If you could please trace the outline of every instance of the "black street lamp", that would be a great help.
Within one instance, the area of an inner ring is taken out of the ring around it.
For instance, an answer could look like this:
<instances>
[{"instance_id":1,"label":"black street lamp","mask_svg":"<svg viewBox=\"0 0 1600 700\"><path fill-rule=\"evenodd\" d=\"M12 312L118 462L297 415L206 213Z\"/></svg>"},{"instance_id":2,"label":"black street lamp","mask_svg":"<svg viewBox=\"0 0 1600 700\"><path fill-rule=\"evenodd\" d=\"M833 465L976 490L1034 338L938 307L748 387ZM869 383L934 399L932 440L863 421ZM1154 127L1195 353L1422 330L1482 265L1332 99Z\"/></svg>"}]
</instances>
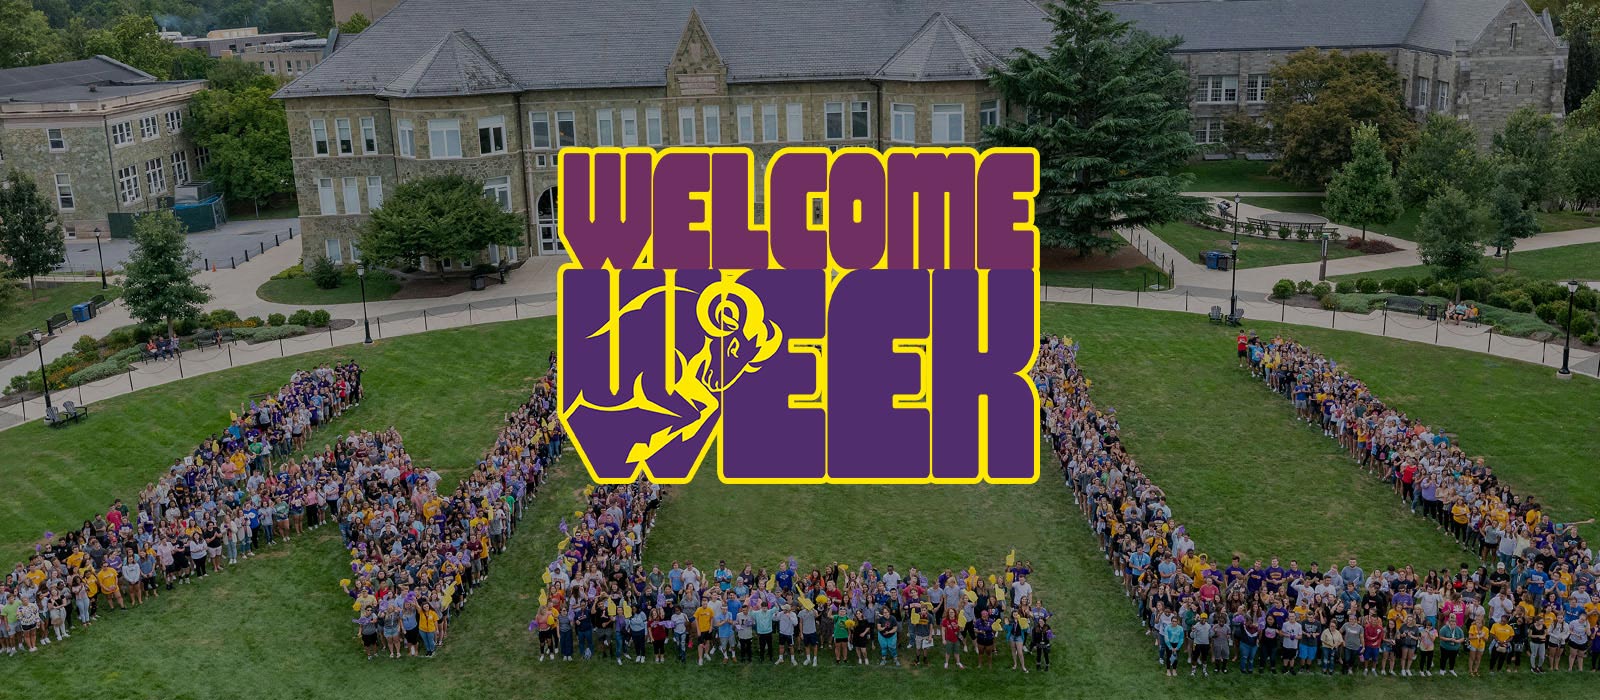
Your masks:
<instances>
[{"instance_id":1,"label":"black street lamp","mask_svg":"<svg viewBox=\"0 0 1600 700\"><path fill-rule=\"evenodd\" d=\"M367 305L365 287L365 277L366 271L364 263L357 266L357 273L359 282L362 301L364 333L365 337L363 343L370 346L373 342L371 334L370 323L367 311Z\"/></svg>"},{"instance_id":2,"label":"black street lamp","mask_svg":"<svg viewBox=\"0 0 1600 700\"><path fill-rule=\"evenodd\" d=\"M1562 365L1557 374L1559 379L1570 379L1571 373L1569 365L1570 355L1570 348L1573 312L1576 291L1580 285L1580 281L1572 280L1566 283L1569 292L1567 317L1565 327L1565 336L1562 360Z\"/></svg>"},{"instance_id":3,"label":"black street lamp","mask_svg":"<svg viewBox=\"0 0 1600 700\"><path fill-rule=\"evenodd\" d=\"M30 334L35 343L40 362L40 368L44 400L47 412L53 410L48 384L48 378L45 361L42 352L42 344L45 334L37 329L33 329Z\"/></svg>"},{"instance_id":4,"label":"black street lamp","mask_svg":"<svg viewBox=\"0 0 1600 700\"><path fill-rule=\"evenodd\" d=\"M1321 233L1321 265L1319 271L1319 281L1326 280L1326 269L1328 254L1328 249L1330 238L1330 233L1324 229Z\"/></svg>"},{"instance_id":5,"label":"black street lamp","mask_svg":"<svg viewBox=\"0 0 1600 700\"><path fill-rule=\"evenodd\" d=\"M1241 195L1236 194L1233 200L1233 225L1233 238L1236 240L1238 236L1239 226L1239 218Z\"/></svg>"},{"instance_id":6,"label":"black street lamp","mask_svg":"<svg viewBox=\"0 0 1600 700\"><path fill-rule=\"evenodd\" d=\"M1239 265L1238 255L1240 244L1236 234L1229 244L1232 252L1231 266L1230 297L1230 315L1234 316L1238 316L1238 303L1236 289L1237 272Z\"/></svg>"},{"instance_id":7,"label":"black street lamp","mask_svg":"<svg viewBox=\"0 0 1600 700\"><path fill-rule=\"evenodd\" d=\"M97 226L93 231L97 250L97 254L99 261L100 274L103 290L108 288L107 278L103 258L103 251L101 245L101 236L102 230Z\"/></svg>"}]
</instances>

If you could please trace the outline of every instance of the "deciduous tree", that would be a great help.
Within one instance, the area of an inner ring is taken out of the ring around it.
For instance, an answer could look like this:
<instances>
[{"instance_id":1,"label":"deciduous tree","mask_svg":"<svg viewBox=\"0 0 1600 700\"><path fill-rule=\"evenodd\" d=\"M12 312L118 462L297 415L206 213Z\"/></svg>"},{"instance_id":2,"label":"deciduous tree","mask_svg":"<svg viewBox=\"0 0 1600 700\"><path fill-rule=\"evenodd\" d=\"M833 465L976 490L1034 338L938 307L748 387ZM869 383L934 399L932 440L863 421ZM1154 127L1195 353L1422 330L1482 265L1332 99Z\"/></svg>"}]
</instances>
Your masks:
<instances>
[{"instance_id":1,"label":"deciduous tree","mask_svg":"<svg viewBox=\"0 0 1600 700\"><path fill-rule=\"evenodd\" d=\"M483 183L457 175L441 175L415 179L399 185L372 214L361 236L360 248L365 259L381 265L416 266L422 257L440 259L473 257L491 245L522 245L525 227L522 215L502 210L498 202L484 195Z\"/></svg>"},{"instance_id":2,"label":"deciduous tree","mask_svg":"<svg viewBox=\"0 0 1600 700\"><path fill-rule=\"evenodd\" d=\"M1427 204L1416 230L1419 257L1440 280L1458 282L1478 275L1483 265L1485 216L1481 207L1474 205L1467 195L1454 188L1446 188Z\"/></svg>"},{"instance_id":3,"label":"deciduous tree","mask_svg":"<svg viewBox=\"0 0 1600 700\"><path fill-rule=\"evenodd\" d=\"M1542 205L1551 194L1556 152L1556 128L1552 117L1528 105L1517 110L1510 115L1503 130L1493 136L1493 153L1501 162L1501 183L1513 187L1525 205Z\"/></svg>"},{"instance_id":4,"label":"deciduous tree","mask_svg":"<svg viewBox=\"0 0 1600 700\"><path fill-rule=\"evenodd\" d=\"M211 297L206 286L195 281L197 253L188 248L183 225L169 209L141 215L135 220L133 228L134 251L124 267L124 302L134 318L144 323L166 322L170 334L177 320L194 316Z\"/></svg>"},{"instance_id":5,"label":"deciduous tree","mask_svg":"<svg viewBox=\"0 0 1600 700\"><path fill-rule=\"evenodd\" d=\"M1376 128L1369 124L1361 124L1354 128L1351 160L1345 164L1329 183L1324 210L1331 219L1360 226L1364 242L1368 226L1392 223L1403 212L1398 187L1392 174L1392 166L1383 150L1383 144Z\"/></svg>"},{"instance_id":6,"label":"deciduous tree","mask_svg":"<svg viewBox=\"0 0 1600 700\"><path fill-rule=\"evenodd\" d=\"M1534 210L1523 204L1519 195L1513 188L1502 185L1495 188L1490 199L1490 222L1491 230L1489 242L1502 250L1504 258L1504 269L1509 269L1511 253L1520 240L1537 235L1541 230Z\"/></svg>"},{"instance_id":7,"label":"deciduous tree","mask_svg":"<svg viewBox=\"0 0 1600 700\"><path fill-rule=\"evenodd\" d=\"M1308 49L1296 53L1271 70L1272 86L1268 91L1267 120L1274 125L1274 134L1280 156L1274 168L1279 175L1311 187L1324 184L1341 165L1350 159L1352 126L1366 122L1376 127L1388 158L1395 162L1415 137L1416 125L1407 113L1400 92L1400 78L1380 54L1349 54Z\"/></svg>"},{"instance_id":8,"label":"deciduous tree","mask_svg":"<svg viewBox=\"0 0 1600 700\"><path fill-rule=\"evenodd\" d=\"M199 92L191 99L191 114L188 127L196 144L210 150L210 160L203 172L204 177L218 184L229 199L251 201L258 207L275 195L293 192L293 166L283 102L272 99L273 88L253 85L237 92L212 88Z\"/></svg>"},{"instance_id":9,"label":"deciduous tree","mask_svg":"<svg viewBox=\"0 0 1600 700\"><path fill-rule=\"evenodd\" d=\"M34 277L47 273L64 260L65 252L64 236L53 203L40 191L32 178L14 170L9 173L0 189L0 255L10 259L7 273L18 279L27 278L32 290Z\"/></svg>"},{"instance_id":10,"label":"deciduous tree","mask_svg":"<svg viewBox=\"0 0 1600 700\"><path fill-rule=\"evenodd\" d=\"M1410 206L1421 206L1447 187L1453 187L1475 198L1483 195L1494 186L1496 171L1494 164L1478 147L1477 137L1465 123L1444 115L1434 114L1428 119L1416 141L1401 157L1398 179L1403 200Z\"/></svg>"}]
</instances>

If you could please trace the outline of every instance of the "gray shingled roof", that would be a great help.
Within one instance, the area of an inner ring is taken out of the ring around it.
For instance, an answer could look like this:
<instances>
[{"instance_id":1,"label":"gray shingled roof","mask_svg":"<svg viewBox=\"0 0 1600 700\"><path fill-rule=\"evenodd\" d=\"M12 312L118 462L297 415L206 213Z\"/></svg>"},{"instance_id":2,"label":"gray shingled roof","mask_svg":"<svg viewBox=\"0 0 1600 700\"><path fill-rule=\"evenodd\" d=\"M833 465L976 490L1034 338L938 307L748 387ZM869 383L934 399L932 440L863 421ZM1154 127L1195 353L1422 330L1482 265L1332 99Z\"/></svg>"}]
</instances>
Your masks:
<instances>
[{"instance_id":1,"label":"gray shingled roof","mask_svg":"<svg viewBox=\"0 0 1600 700\"><path fill-rule=\"evenodd\" d=\"M154 82L154 76L105 56L96 56L88 59L35 66L21 67L0 70L0 99L11 100L36 101L34 93L73 86L104 85L115 83L139 83Z\"/></svg>"},{"instance_id":2,"label":"gray shingled roof","mask_svg":"<svg viewBox=\"0 0 1600 700\"><path fill-rule=\"evenodd\" d=\"M1002 60L942 13L936 13L878 72L875 77L891 80L972 80L983 79L991 68L1001 64Z\"/></svg>"},{"instance_id":3,"label":"gray shingled roof","mask_svg":"<svg viewBox=\"0 0 1600 700\"><path fill-rule=\"evenodd\" d=\"M405 0L366 30L339 45L332 55L278 93L280 97L378 93L397 81L452 32L463 29L508 79L524 90L594 87L654 87L666 85L666 72L692 8L698 11L728 71L728 82L873 78L940 13L959 31L932 37L921 69L942 70L983 59L985 53L1003 58L1019 47L1042 51L1052 36L1043 11L1029 0L687 0L630 0L626 2L595 2L591 0ZM967 58L952 62L951 52L959 50Z\"/></svg>"},{"instance_id":4,"label":"gray shingled roof","mask_svg":"<svg viewBox=\"0 0 1600 700\"><path fill-rule=\"evenodd\" d=\"M517 92L521 89L472 38L466 30L455 30L444 37L410 67L377 93L384 96L411 97Z\"/></svg>"},{"instance_id":5,"label":"gray shingled roof","mask_svg":"<svg viewBox=\"0 0 1600 700\"><path fill-rule=\"evenodd\" d=\"M1144 2L1117 2L1105 6L1121 18L1152 34L1183 37L1184 42L1177 51L1247 50L1403 46L1439 53L1453 52L1457 39L1470 41L1478 37L1489 22L1507 6L1509 0L1160 0Z\"/></svg>"}]
</instances>

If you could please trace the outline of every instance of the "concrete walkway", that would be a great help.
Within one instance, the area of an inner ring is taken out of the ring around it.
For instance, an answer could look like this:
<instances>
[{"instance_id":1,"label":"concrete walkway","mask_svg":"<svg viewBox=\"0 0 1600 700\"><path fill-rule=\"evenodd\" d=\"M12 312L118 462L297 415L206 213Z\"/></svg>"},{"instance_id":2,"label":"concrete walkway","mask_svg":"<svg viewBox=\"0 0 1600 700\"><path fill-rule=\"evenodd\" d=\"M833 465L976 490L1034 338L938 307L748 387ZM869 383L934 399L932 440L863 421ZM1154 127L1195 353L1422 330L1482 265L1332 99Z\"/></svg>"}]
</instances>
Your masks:
<instances>
[{"instance_id":1,"label":"concrete walkway","mask_svg":"<svg viewBox=\"0 0 1600 700\"><path fill-rule=\"evenodd\" d=\"M1243 191L1245 192L1184 192L1185 195L1215 199L1226 199L1231 202L1234 196L1245 197L1316 197L1325 196L1325 192L1317 191L1295 192L1279 192L1275 191L1257 192Z\"/></svg>"}]
</instances>

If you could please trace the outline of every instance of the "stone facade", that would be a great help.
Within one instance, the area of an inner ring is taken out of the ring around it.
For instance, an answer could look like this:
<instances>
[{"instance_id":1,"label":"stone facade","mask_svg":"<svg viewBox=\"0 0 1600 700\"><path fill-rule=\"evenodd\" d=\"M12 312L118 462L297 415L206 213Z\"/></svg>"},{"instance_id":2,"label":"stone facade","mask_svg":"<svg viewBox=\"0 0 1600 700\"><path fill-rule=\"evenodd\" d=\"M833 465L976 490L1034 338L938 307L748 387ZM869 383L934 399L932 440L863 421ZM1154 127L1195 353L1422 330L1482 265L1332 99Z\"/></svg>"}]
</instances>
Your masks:
<instances>
[{"instance_id":1,"label":"stone facade","mask_svg":"<svg viewBox=\"0 0 1600 700\"><path fill-rule=\"evenodd\" d=\"M108 233L108 213L145 211L156 208L161 198L171 196L176 186L199 175L199 154L183 130L190 96L205 86L202 82L157 84L138 94L62 103L0 102L0 167L18 170L34 178L42 192L52 197L67 237L91 236L96 228ZM131 183L119 182L119 174L132 176Z\"/></svg>"}]
</instances>

